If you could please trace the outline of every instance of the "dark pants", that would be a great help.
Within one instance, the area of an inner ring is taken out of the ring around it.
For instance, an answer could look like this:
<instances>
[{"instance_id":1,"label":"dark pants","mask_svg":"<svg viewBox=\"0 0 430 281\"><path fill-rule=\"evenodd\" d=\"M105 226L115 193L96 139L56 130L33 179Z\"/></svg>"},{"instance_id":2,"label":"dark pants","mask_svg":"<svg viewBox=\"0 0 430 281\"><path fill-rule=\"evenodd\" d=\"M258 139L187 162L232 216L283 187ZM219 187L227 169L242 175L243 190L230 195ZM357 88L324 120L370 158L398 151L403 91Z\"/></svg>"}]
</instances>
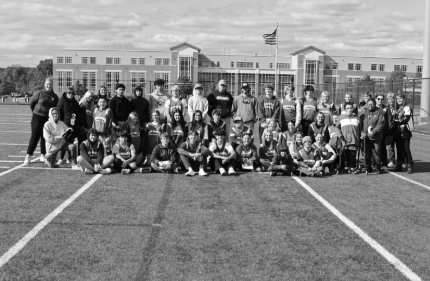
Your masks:
<instances>
[{"instance_id":1,"label":"dark pants","mask_svg":"<svg viewBox=\"0 0 430 281\"><path fill-rule=\"evenodd\" d=\"M201 168L204 169L206 169L207 163L207 157L205 156L203 156L201 161L196 161L193 159L184 155L180 155L180 159L182 164L186 171L187 170L191 167L195 172Z\"/></svg>"},{"instance_id":2,"label":"dark pants","mask_svg":"<svg viewBox=\"0 0 430 281\"><path fill-rule=\"evenodd\" d=\"M354 168L358 167L357 166L356 160L357 150L352 150L344 149L343 152L344 152L345 162L345 167Z\"/></svg>"},{"instance_id":3,"label":"dark pants","mask_svg":"<svg viewBox=\"0 0 430 281\"><path fill-rule=\"evenodd\" d=\"M221 168L227 169L226 170L230 168L230 167L235 168L235 159L230 159L227 163L223 164L222 163L223 160L218 158L211 158L210 163L211 168L216 172Z\"/></svg>"},{"instance_id":4,"label":"dark pants","mask_svg":"<svg viewBox=\"0 0 430 281\"><path fill-rule=\"evenodd\" d=\"M389 133L386 137L386 141L387 157L387 162L395 162L395 149L394 151L395 143L394 136L390 134Z\"/></svg>"},{"instance_id":5,"label":"dark pants","mask_svg":"<svg viewBox=\"0 0 430 281\"><path fill-rule=\"evenodd\" d=\"M397 151L398 157L397 163L404 163L412 165L413 163L413 159L411 154L410 145L410 138L404 139L400 137L399 137L398 142L399 143L395 143L399 145L399 147Z\"/></svg>"},{"instance_id":6,"label":"dark pants","mask_svg":"<svg viewBox=\"0 0 430 281\"><path fill-rule=\"evenodd\" d=\"M384 133L381 142L381 162L382 166L387 166L388 164L387 148L386 143L386 133Z\"/></svg>"},{"instance_id":7,"label":"dark pants","mask_svg":"<svg viewBox=\"0 0 430 281\"><path fill-rule=\"evenodd\" d=\"M75 138L77 138L79 133L79 127L77 126L68 126L68 127L73 129L73 131L70 137L66 139L66 142L70 143L74 143ZM61 151L60 155L60 159L64 159L65 156L67 152ZM69 153L68 159L71 159L71 154ZM78 149L79 151L79 147L80 143L78 143Z\"/></svg>"},{"instance_id":8,"label":"dark pants","mask_svg":"<svg viewBox=\"0 0 430 281\"><path fill-rule=\"evenodd\" d=\"M310 124L312 123L312 121L302 120L301 123L302 129L302 133L303 131L304 136L308 136Z\"/></svg>"},{"instance_id":9,"label":"dark pants","mask_svg":"<svg viewBox=\"0 0 430 281\"><path fill-rule=\"evenodd\" d=\"M367 139L365 141L365 165L367 169L371 169L372 157L373 155L374 159L376 167L380 168L381 160L380 156L381 154L381 141L379 141Z\"/></svg>"},{"instance_id":10,"label":"dark pants","mask_svg":"<svg viewBox=\"0 0 430 281\"><path fill-rule=\"evenodd\" d=\"M44 124L48 121L48 117L38 115L33 113L32 119L31 122L31 135L27 151L27 155L28 154L32 156L35 150L40 138L40 146L41 154L45 155L46 153L46 149L45 140L43 136L43 130Z\"/></svg>"},{"instance_id":11,"label":"dark pants","mask_svg":"<svg viewBox=\"0 0 430 281\"><path fill-rule=\"evenodd\" d=\"M71 153L72 157L73 164L76 164L77 159L76 148L74 144L66 142L67 143L64 143L60 150L53 153L47 157L47 159L49 163L51 168L54 168L55 166L56 159L59 152L63 152L68 151Z\"/></svg>"},{"instance_id":12,"label":"dark pants","mask_svg":"<svg viewBox=\"0 0 430 281\"><path fill-rule=\"evenodd\" d=\"M123 161L121 159L117 158L115 158L114 163L114 168L116 172L120 173L122 169L129 169L131 174L134 170L130 165L128 165L124 168L122 167Z\"/></svg>"}]
</instances>

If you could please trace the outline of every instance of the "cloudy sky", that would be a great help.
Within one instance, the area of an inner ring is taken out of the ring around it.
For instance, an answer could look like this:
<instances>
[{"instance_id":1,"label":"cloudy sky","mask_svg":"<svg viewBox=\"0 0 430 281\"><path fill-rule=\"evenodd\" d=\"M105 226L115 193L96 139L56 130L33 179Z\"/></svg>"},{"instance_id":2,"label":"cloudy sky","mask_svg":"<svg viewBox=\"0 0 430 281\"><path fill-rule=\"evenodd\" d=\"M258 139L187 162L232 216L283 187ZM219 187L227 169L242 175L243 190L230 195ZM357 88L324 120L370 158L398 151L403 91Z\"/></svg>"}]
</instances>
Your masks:
<instances>
[{"instance_id":1,"label":"cloudy sky","mask_svg":"<svg viewBox=\"0 0 430 281\"><path fill-rule=\"evenodd\" d=\"M166 49L182 42L186 41L202 49L204 53L218 54L224 52L234 54L270 53L270 47L263 44L262 34L272 32L279 22L279 55L285 55L312 44L332 55L350 55L422 58L422 50L424 15L424 0L279 0L219 0L215 1L199 0L180 1L176 0L70 0L66 1L50 0L0 0L0 67L18 64L25 66L35 66L42 59L51 58L53 48L92 49L107 49L111 46L131 45L131 49Z\"/></svg>"}]
</instances>

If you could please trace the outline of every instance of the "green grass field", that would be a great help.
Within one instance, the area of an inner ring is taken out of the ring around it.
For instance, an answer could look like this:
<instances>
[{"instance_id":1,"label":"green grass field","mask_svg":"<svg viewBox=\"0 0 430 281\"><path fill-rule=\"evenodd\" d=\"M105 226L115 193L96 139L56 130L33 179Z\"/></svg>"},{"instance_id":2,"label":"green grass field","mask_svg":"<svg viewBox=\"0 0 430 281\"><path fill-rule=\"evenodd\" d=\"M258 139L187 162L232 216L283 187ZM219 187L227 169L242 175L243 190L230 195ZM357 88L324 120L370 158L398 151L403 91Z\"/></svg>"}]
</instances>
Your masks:
<instances>
[{"instance_id":1,"label":"green grass field","mask_svg":"<svg viewBox=\"0 0 430 281\"><path fill-rule=\"evenodd\" d=\"M35 162L26 167L21 166L30 136L29 132L31 115L28 106L0 105L0 225L0 280L430 280L430 234L430 157L429 136L413 135L412 146L416 173L408 176L405 172L376 175L343 175L314 178L271 177L265 173L252 173L226 177L212 174L208 177L187 178L183 175L143 174L94 176L67 169L48 169L41 162ZM73 200L68 199L83 187L88 188ZM58 211L58 207L66 202L68 206ZM371 242L362 237L361 232L369 236ZM324 205L319 196L323 197L330 206ZM337 212L341 213L346 219L338 219ZM55 216L46 221L55 209ZM66 163L62 168L71 167ZM304 185L312 189L312 194Z\"/></svg>"}]
</instances>

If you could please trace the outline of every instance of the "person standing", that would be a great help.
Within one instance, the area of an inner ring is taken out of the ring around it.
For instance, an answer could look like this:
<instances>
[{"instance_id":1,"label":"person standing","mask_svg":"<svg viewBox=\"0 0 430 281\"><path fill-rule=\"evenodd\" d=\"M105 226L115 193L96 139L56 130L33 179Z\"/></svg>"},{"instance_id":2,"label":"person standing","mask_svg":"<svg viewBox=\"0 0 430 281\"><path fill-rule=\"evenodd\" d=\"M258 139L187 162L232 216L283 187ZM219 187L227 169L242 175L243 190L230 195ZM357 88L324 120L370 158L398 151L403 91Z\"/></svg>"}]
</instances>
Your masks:
<instances>
[{"instance_id":1,"label":"person standing","mask_svg":"<svg viewBox=\"0 0 430 281\"><path fill-rule=\"evenodd\" d=\"M332 123L332 119L331 117L337 110L334 104L335 103L329 103L330 98L330 94L326 91L325 91L321 93L321 98L317 105L317 111L320 113L324 114L324 123L329 127Z\"/></svg>"},{"instance_id":2,"label":"person standing","mask_svg":"<svg viewBox=\"0 0 430 281\"><path fill-rule=\"evenodd\" d=\"M403 160L407 166L407 173L412 175L413 171L413 159L411 153L410 146L410 142L412 135L411 128L412 130L413 114L412 109L406 101L404 94L398 94L396 97L396 111L394 119L394 124L397 128L397 131L394 136L397 148L397 160L396 171L401 171Z\"/></svg>"},{"instance_id":3,"label":"person standing","mask_svg":"<svg viewBox=\"0 0 430 281\"><path fill-rule=\"evenodd\" d=\"M268 126L269 122L273 120L275 123L278 121L280 106L278 99L273 95L274 90L274 86L271 84L265 84L265 96L261 98L258 102L258 110L259 132L259 136L262 136L263 132Z\"/></svg>"},{"instance_id":4,"label":"person standing","mask_svg":"<svg viewBox=\"0 0 430 281\"><path fill-rule=\"evenodd\" d=\"M212 113L212 119L208 125L209 125L208 130L209 128L209 141L214 142L216 141L214 134L217 131L221 129L225 131L226 131L226 126L225 122L221 120L221 113L219 109L215 109Z\"/></svg>"},{"instance_id":5,"label":"person standing","mask_svg":"<svg viewBox=\"0 0 430 281\"><path fill-rule=\"evenodd\" d=\"M384 124L381 142L381 165L383 169L387 169L388 167L388 159L387 154L386 139L389 129L389 119L388 117L389 111L385 104L383 104L384 99L384 95L382 94L378 94L375 99L376 103L376 108L381 110L383 112L384 116Z\"/></svg>"},{"instance_id":6,"label":"person standing","mask_svg":"<svg viewBox=\"0 0 430 281\"><path fill-rule=\"evenodd\" d=\"M313 86L309 85L307 85L304 90L305 96L302 100L302 104L303 108L302 113L302 119L301 123L302 127L302 132L307 135L309 131L309 128L310 124L314 122L317 111L317 102L315 98L313 97L314 91L314 90Z\"/></svg>"},{"instance_id":7,"label":"person standing","mask_svg":"<svg viewBox=\"0 0 430 281\"><path fill-rule=\"evenodd\" d=\"M188 103L188 117L190 118L190 122L192 122L192 116L193 118L195 112L198 110L202 113L202 119L209 123L210 121L208 115L209 106L208 101L203 95L203 89L202 84L198 83L194 85L193 94L193 96L189 98Z\"/></svg>"},{"instance_id":8,"label":"person standing","mask_svg":"<svg viewBox=\"0 0 430 281\"><path fill-rule=\"evenodd\" d=\"M80 108L80 124L82 129L79 133L78 141L79 145L82 141L86 140L88 131L92 127L94 119L93 113L94 113L95 106L93 94L89 91L87 91L84 96L83 96L79 102Z\"/></svg>"},{"instance_id":9,"label":"person standing","mask_svg":"<svg viewBox=\"0 0 430 281\"><path fill-rule=\"evenodd\" d=\"M31 136L30 138L26 156L23 164L28 165L40 139L40 147L41 155L39 160L42 162L45 162L45 158L46 150L45 141L43 133L44 124L48 121L49 117L49 110L54 107L58 104L59 100L58 96L53 92L53 83L52 78L46 78L44 85L44 89L37 92L33 95L30 101L30 109L32 110L31 129Z\"/></svg>"},{"instance_id":10,"label":"person standing","mask_svg":"<svg viewBox=\"0 0 430 281\"><path fill-rule=\"evenodd\" d=\"M138 114L140 125L143 129L145 125L145 124L149 122L150 122L150 108L148 100L143 96L143 89L139 86L135 88L134 92L134 96L131 100L131 109Z\"/></svg>"},{"instance_id":11,"label":"person standing","mask_svg":"<svg viewBox=\"0 0 430 281\"><path fill-rule=\"evenodd\" d=\"M122 130L127 120L129 115L132 111L132 105L130 101L124 96L125 88L125 84L119 83L116 87L116 95L111 99L109 103L109 107L112 111L112 143L115 143L117 136L116 131Z\"/></svg>"},{"instance_id":12,"label":"person standing","mask_svg":"<svg viewBox=\"0 0 430 281\"><path fill-rule=\"evenodd\" d=\"M293 122L296 129L299 129L300 127L302 116L302 108L301 101L294 96L294 86L288 85L284 87L285 97L281 103L282 108L281 113L281 132L287 131L289 122Z\"/></svg>"},{"instance_id":13,"label":"person standing","mask_svg":"<svg viewBox=\"0 0 430 281\"><path fill-rule=\"evenodd\" d=\"M167 123L167 117L168 113L166 107L165 108L166 103L171 97L171 95L167 93L164 93L164 89L165 81L162 79L158 79L154 81L155 91L149 96L149 100L150 112L154 112L152 111L157 110L160 112L160 121L163 125Z\"/></svg>"},{"instance_id":14,"label":"person standing","mask_svg":"<svg viewBox=\"0 0 430 281\"><path fill-rule=\"evenodd\" d=\"M394 137L395 133L397 130L397 126L395 126L394 118L396 114L395 98L395 94L391 92L387 94L387 109L386 114L383 118L387 118L388 124L388 131L386 137L387 154L388 162L388 168L395 168L396 166L395 152L394 148L395 146ZM397 150L399 149L398 147Z\"/></svg>"},{"instance_id":15,"label":"person standing","mask_svg":"<svg viewBox=\"0 0 430 281\"><path fill-rule=\"evenodd\" d=\"M358 108L356 104L352 102L352 95L350 93L346 93L344 97L345 103L341 103L338 111L339 115L346 115L345 104L349 102L351 102L353 105L354 109L353 111L356 116L358 116Z\"/></svg>"},{"instance_id":16,"label":"person standing","mask_svg":"<svg viewBox=\"0 0 430 281\"><path fill-rule=\"evenodd\" d=\"M229 132L231 127L231 116L232 116L231 112L233 101L234 100L231 94L227 90L227 84L225 80L220 80L218 84L218 89L213 92L213 93L209 95L207 99L209 104L209 114L212 118L211 114L214 109L220 109L221 113L221 120L226 123L226 132Z\"/></svg>"},{"instance_id":17,"label":"person standing","mask_svg":"<svg viewBox=\"0 0 430 281\"><path fill-rule=\"evenodd\" d=\"M238 117L242 118L244 125L249 127L253 129L257 116L257 99L251 95L251 89L248 83L243 83L241 89L241 95L234 98L231 110L232 116L233 118Z\"/></svg>"},{"instance_id":18,"label":"person standing","mask_svg":"<svg viewBox=\"0 0 430 281\"><path fill-rule=\"evenodd\" d=\"M174 118L173 113L179 111L184 118L185 111L186 113L187 103L186 99L181 99L180 94L180 89L178 85L174 85L173 87L172 85L171 92L172 94L171 98L166 101L165 106L166 108L167 122L172 122Z\"/></svg>"}]
</instances>

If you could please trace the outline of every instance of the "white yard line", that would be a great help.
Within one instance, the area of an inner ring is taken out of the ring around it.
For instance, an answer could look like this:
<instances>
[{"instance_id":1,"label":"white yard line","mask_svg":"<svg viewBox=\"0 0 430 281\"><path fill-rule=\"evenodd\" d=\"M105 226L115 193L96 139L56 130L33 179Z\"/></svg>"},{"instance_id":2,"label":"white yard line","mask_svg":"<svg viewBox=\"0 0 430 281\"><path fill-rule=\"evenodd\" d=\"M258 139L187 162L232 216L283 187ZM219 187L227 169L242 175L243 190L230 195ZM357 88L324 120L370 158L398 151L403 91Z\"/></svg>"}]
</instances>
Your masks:
<instances>
[{"instance_id":1,"label":"white yard line","mask_svg":"<svg viewBox=\"0 0 430 281\"><path fill-rule=\"evenodd\" d=\"M13 160L0 160L0 162L13 163L19 163L23 162L23 160L19 161Z\"/></svg>"},{"instance_id":2,"label":"white yard line","mask_svg":"<svg viewBox=\"0 0 430 281\"><path fill-rule=\"evenodd\" d=\"M307 191L322 204L333 214L352 230L362 239L367 243L399 271L407 278L414 281L422 280L421 278L403 263L396 257L392 254L360 228L345 216L338 210L326 200L316 192L308 185L300 179L294 176L292 178L297 182Z\"/></svg>"},{"instance_id":3,"label":"white yard line","mask_svg":"<svg viewBox=\"0 0 430 281\"><path fill-rule=\"evenodd\" d=\"M83 193L93 185L102 175L99 174L95 176L65 201L59 206L40 222L29 232L20 240L5 253L0 257L0 269L11 259L21 251L32 239L50 223L65 209L75 200Z\"/></svg>"},{"instance_id":4,"label":"white yard line","mask_svg":"<svg viewBox=\"0 0 430 281\"><path fill-rule=\"evenodd\" d=\"M64 170L73 171L82 172L79 170L74 170L70 168L48 168L47 166L43 167L35 167L23 166L19 168L22 169L27 169L44 170L54 171L61 170L59 171Z\"/></svg>"},{"instance_id":5,"label":"white yard line","mask_svg":"<svg viewBox=\"0 0 430 281\"><path fill-rule=\"evenodd\" d=\"M11 167L4 166L0 166L1 169L7 169Z\"/></svg>"},{"instance_id":6,"label":"white yard line","mask_svg":"<svg viewBox=\"0 0 430 281\"><path fill-rule=\"evenodd\" d=\"M28 146L28 142L27 144L22 144L8 143L0 143L0 146L4 145L5 146Z\"/></svg>"},{"instance_id":7,"label":"white yard line","mask_svg":"<svg viewBox=\"0 0 430 281\"><path fill-rule=\"evenodd\" d=\"M387 171L391 174L397 177L407 181L413 183L422 187L430 191L430 186L425 185L416 181L410 179L400 175L394 172L389 171Z\"/></svg>"},{"instance_id":8,"label":"white yard line","mask_svg":"<svg viewBox=\"0 0 430 281\"><path fill-rule=\"evenodd\" d=\"M19 165L3 172L1 174L0 172L0 177L9 173L13 171L22 167L23 166L27 166L23 164L22 164L20 165ZM24 161L12 161L4 160L0 160L0 162L12 162L17 163L22 162ZM37 158L30 161L32 163L40 160L38 159L40 158Z\"/></svg>"},{"instance_id":9,"label":"white yard line","mask_svg":"<svg viewBox=\"0 0 430 281\"><path fill-rule=\"evenodd\" d=\"M0 125L14 125L23 124L27 124L31 122L29 121L16 121L18 122L10 123L0 123Z\"/></svg>"},{"instance_id":10,"label":"white yard line","mask_svg":"<svg viewBox=\"0 0 430 281\"><path fill-rule=\"evenodd\" d=\"M0 131L0 133L20 133L31 134L31 131Z\"/></svg>"},{"instance_id":11,"label":"white yard line","mask_svg":"<svg viewBox=\"0 0 430 281\"><path fill-rule=\"evenodd\" d=\"M13 157L11 158L16 157L20 157L18 158L26 157L26 155L10 155L7 157ZM34 157L36 156L32 156L30 157Z\"/></svg>"}]
</instances>

